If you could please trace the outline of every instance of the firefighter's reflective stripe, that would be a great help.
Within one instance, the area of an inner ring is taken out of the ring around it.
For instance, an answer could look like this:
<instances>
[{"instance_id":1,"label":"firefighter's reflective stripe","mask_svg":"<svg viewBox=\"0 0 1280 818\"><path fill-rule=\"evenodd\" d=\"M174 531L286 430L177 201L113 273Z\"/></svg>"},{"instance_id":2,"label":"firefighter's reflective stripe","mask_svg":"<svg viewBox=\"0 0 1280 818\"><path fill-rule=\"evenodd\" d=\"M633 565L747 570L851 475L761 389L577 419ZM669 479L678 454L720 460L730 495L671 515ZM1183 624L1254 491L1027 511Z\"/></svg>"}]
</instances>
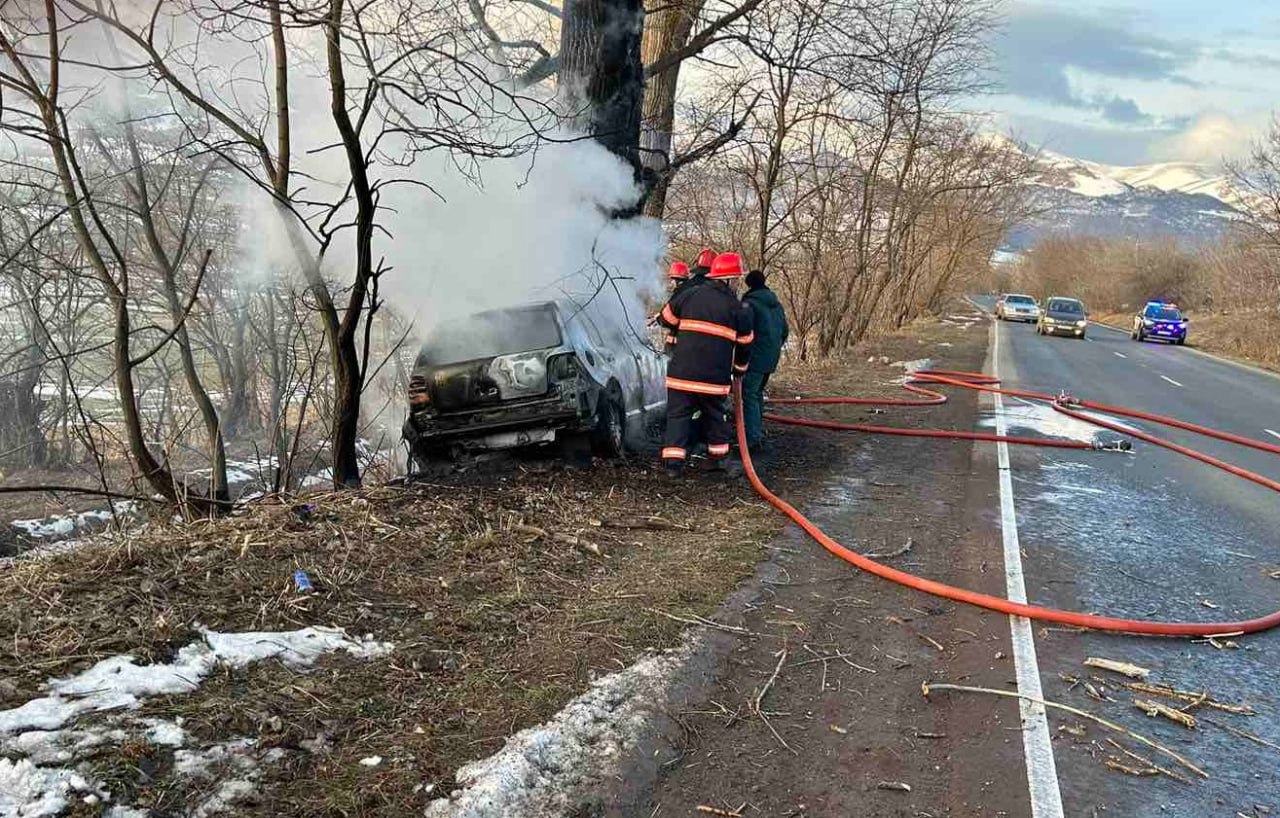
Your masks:
<instances>
[{"instance_id":1,"label":"firefighter's reflective stripe","mask_svg":"<svg viewBox=\"0 0 1280 818\"><path fill-rule=\"evenodd\" d=\"M679 317L673 312L669 303L663 306L663 309L660 314L662 320L669 325L674 326L679 325L680 321Z\"/></svg>"},{"instance_id":2,"label":"firefighter's reflective stripe","mask_svg":"<svg viewBox=\"0 0 1280 818\"><path fill-rule=\"evenodd\" d=\"M686 449L679 447L664 447L661 452L661 459L686 459Z\"/></svg>"},{"instance_id":3,"label":"firefighter's reflective stripe","mask_svg":"<svg viewBox=\"0 0 1280 818\"><path fill-rule=\"evenodd\" d=\"M708 395L725 396L729 395L731 390L730 385L688 380L667 376L666 381L667 388L676 390Z\"/></svg>"},{"instance_id":4,"label":"firefighter's reflective stripe","mask_svg":"<svg viewBox=\"0 0 1280 818\"><path fill-rule=\"evenodd\" d=\"M673 335L667 335L665 339L665 344L673 345L677 343L678 339L676 335L672 334Z\"/></svg>"},{"instance_id":5,"label":"firefighter's reflective stripe","mask_svg":"<svg viewBox=\"0 0 1280 818\"><path fill-rule=\"evenodd\" d=\"M727 455L730 448L729 444L724 444L708 445L708 452L711 456L718 457Z\"/></svg>"},{"instance_id":6,"label":"firefighter's reflective stripe","mask_svg":"<svg viewBox=\"0 0 1280 818\"><path fill-rule=\"evenodd\" d=\"M754 330L744 335L736 337L736 343L743 345L749 344L754 341Z\"/></svg>"},{"instance_id":7,"label":"firefighter's reflective stripe","mask_svg":"<svg viewBox=\"0 0 1280 818\"><path fill-rule=\"evenodd\" d=\"M705 321L688 319L682 319L679 323L679 331L684 332L694 332L726 339L732 341L738 341L737 332L731 327Z\"/></svg>"}]
</instances>

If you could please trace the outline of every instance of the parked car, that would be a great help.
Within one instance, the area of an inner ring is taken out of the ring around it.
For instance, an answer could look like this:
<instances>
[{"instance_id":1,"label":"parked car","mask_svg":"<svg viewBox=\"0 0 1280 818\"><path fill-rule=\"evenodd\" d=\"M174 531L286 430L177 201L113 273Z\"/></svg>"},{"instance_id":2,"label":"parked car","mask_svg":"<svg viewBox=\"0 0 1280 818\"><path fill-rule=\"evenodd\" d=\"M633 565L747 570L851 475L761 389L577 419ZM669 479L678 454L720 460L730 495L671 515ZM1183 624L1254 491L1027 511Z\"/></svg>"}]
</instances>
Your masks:
<instances>
[{"instance_id":1,"label":"parked car","mask_svg":"<svg viewBox=\"0 0 1280 818\"><path fill-rule=\"evenodd\" d=\"M996 302L996 319L1001 320L1013 320L1031 322L1035 322L1039 319L1041 310L1037 301L1033 297L1023 294L1005 294Z\"/></svg>"},{"instance_id":2,"label":"parked car","mask_svg":"<svg viewBox=\"0 0 1280 818\"><path fill-rule=\"evenodd\" d=\"M1189 321L1176 304L1162 301L1148 301L1134 318L1131 331L1131 339L1142 342L1149 338L1158 338L1180 345L1185 345Z\"/></svg>"},{"instance_id":3,"label":"parked car","mask_svg":"<svg viewBox=\"0 0 1280 818\"><path fill-rule=\"evenodd\" d=\"M1079 299L1064 297L1051 297L1046 300L1044 309L1037 323L1037 332L1042 335L1060 334L1073 336L1082 339L1086 337L1087 323L1087 312L1083 303Z\"/></svg>"},{"instance_id":4,"label":"parked car","mask_svg":"<svg viewBox=\"0 0 1280 818\"><path fill-rule=\"evenodd\" d=\"M409 385L410 412L402 431L412 456L411 471L437 456L559 442L590 443L598 454L614 458L643 436L647 427L666 415L665 357L603 307L548 301L477 313L462 319L440 323L429 333L415 361Z\"/></svg>"}]
</instances>

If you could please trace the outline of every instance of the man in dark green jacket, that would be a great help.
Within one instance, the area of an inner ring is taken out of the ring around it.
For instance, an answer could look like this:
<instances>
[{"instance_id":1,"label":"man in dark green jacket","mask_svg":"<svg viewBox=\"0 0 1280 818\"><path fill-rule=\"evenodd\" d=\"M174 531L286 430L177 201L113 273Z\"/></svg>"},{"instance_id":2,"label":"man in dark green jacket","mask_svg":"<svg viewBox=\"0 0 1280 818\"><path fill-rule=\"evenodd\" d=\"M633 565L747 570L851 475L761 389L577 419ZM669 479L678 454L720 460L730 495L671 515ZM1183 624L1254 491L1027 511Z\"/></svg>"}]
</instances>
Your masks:
<instances>
[{"instance_id":1,"label":"man in dark green jacket","mask_svg":"<svg viewBox=\"0 0 1280 818\"><path fill-rule=\"evenodd\" d=\"M763 442L763 406L764 390L771 375L777 368L782 348L788 337L789 329L784 309L775 293L766 286L764 272L754 269L745 278L748 289L742 299L752 312L754 332L748 370L743 379L744 422L748 446L755 448Z\"/></svg>"}]
</instances>

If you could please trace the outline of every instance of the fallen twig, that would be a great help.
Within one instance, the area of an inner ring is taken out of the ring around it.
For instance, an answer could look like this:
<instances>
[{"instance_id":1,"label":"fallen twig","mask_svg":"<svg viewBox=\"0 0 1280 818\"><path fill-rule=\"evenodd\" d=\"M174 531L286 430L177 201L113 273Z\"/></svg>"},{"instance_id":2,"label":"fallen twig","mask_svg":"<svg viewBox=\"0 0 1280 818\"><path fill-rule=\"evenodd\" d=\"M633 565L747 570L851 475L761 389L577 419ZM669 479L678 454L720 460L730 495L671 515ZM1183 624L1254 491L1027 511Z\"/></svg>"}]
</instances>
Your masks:
<instances>
[{"instance_id":1,"label":"fallen twig","mask_svg":"<svg viewBox=\"0 0 1280 818\"><path fill-rule=\"evenodd\" d=\"M881 781L877 783L877 789L906 792L912 792L911 786L905 782L893 781Z\"/></svg>"},{"instance_id":2,"label":"fallen twig","mask_svg":"<svg viewBox=\"0 0 1280 818\"><path fill-rule=\"evenodd\" d=\"M576 535L557 532L551 536L555 540L573 546L597 556L604 556L602 549L596 544Z\"/></svg>"},{"instance_id":3,"label":"fallen twig","mask_svg":"<svg viewBox=\"0 0 1280 818\"><path fill-rule=\"evenodd\" d=\"M698 805L695 810L701 813L719 816L723 818L741 818L742 814L742 810L746 805L745 803L735 810L725 810L708 805Z\"/></svg>"},{"instance_id":4,"label":"fallen twig","mask_svg":"<svg viewBox=\"0 0 1280 818\"><path fill-rule=\"evenodd\" d=\"M1280 745L1270 741L1250 732L1211 719L1205 718L1204 720L1213 725L1228 732L1255 743L1280 751Z\"/></svg>"},{"instance_id":5,"label":"fallen twig","mask_svg":"<svg viewBox=\"0 0 1280 818\"><path fill-rule=\"evenodd\" d=\"M656 515L650 517L605 519L598 521L600 526L608 528L629 529L665 530L675 530L688 531L693 529L690 525L676 523Z\"/></svg>"},{"instance_id":6,"label":"fallen twig","mask_svg":"<svg viewBox=\"0 0 1280 818\"><path fill-rule=\"evenodd\" d=\"M1150 675L1151 670L1131 663L1095 657L1089 657L1083 662L1085 666L1111 671L1135 679L1145 679Z\"/></svg>"},{"instance_id":7,"label":"fallen twig","mask_svg":"<svg viewBox=\"0 0 1280 818\"><path fill-rule=\"evenodd\" d=\"M870 559L887 559L901 556L909 552L912 548L914 544L913 539L908 538L905 544L900 548L892 552L884 553L868 552L861 555Z\"/></svg>"},{"instance_id":8,"label":"fallen twig","mask_svg":"<svg viewBox=\"0 0 1280 818\"><path fill-rule=\"evenodd\" d=\"M1150 717L1160 716L1179 724L1189 729L1194 729L1197 723L1196 718L1187 713L1156 701L1144 699L1134 699L1133 703L1135 707L1144 712Z\"/></svg>"},{"instance_id":9,"label":"fallen twig","mask_svg":"<svg viewBox=\"0 0 1280 818\"><path fill-rule=\"evenodd\" d=\"M1191 780L1180 774L1166 768L1160 766L1150 759L1139 755L1126 748L1118 742L1111 738L1107 738L1107 742L1125 755L1142 763L1152 770L1186 784L1193 784Z\"/></svg>"},{"instance_id":10,"label":"fallen twig","mask_svg":"<svg viewBox=\"0 0 1280 818\"><path fill-rule=\"evenodd\" d=\"M1210 777L1205 771L1174 751L1148 738L1115 723L1081 709L1016 692L971 686L941 683L931 684L925 681L922 685L922 691L927 699L932 690L980 693L1025 700L1049 708L1071 713L1129 737L1173 759L1190 771L1206 779Z\"/></svg>"},{"instance_id":11,"label":"fallen twig","mask_svg":"<svg viewBox=\"0 0 1280 818\"><path fill-rule=\"evenodd\" d=\"M679 616L653 608L646 608L647 611L681 623L708 627L737 635L759 635L747 629L723 624L697 616L685 617Z\"/></svg>"},{"instance_id":12,"label":"fallen twig","mask_svg":"<svg viewBox=\"0 0 1280 818\"><path fill-rule=\"evenodd\" d=\"M785 644L779 653L779 660L768 680L758 691L750 704L751 709L761 720L779 743L783 747L798 757L798 752L787 743L773 726L762 708L763 701L777 679L788 655L788 650Z\"/></svg>"},{"instance_id":13,"label":"fallen twig","mask_svg":"<svg viewBox=\"0 0 1280 818\"><path fill-rule=\"evenodd\" d=\"M1208 693L1199 693L1177 689L1167 685L1141 682L1131 682L1124 685L1127 689L1136 692L1159 696L1199 704L1214 709L1239 715L1257 715L1253 706L1222 703L1206 695Z\"/></svg>"}]
</instances>

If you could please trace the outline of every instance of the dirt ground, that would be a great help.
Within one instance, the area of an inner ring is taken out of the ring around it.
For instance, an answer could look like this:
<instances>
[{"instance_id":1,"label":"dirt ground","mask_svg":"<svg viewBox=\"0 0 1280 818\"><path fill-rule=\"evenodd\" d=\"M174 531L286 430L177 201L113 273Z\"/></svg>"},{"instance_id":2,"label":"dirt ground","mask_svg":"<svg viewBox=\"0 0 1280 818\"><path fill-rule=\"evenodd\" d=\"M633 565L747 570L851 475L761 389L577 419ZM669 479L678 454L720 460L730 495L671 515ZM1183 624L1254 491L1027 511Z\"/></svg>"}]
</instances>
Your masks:
<instances>
[{"instance_id":1,"label":"dirt ground","mask_svg":"<svg viewBox=\"0 0 1280 818\"><path fill-rule=\"evenodd\" d=\"M219 631L283 630L323 624L396 644L386 661L331 656L306 675L268 661L216 675L192 694L150 699L138 716L176 719L202 745L245 736L282 753L237 815L406 815L450 790L458 766L496 751L511 733L546 720L595 678L679 643L689 617L709 615L772 554L812 563L791 565L749 625L777 636L750 643L736 688L760 683L750 666L771 661L781 638L791 663L842 644L878 673L902 673L907 698L918 698L918 667L935 649L918 634L929 633L950 647L958 638L935 625L968 621L929 611L907 615L869 645L844 639L873 617L845 570L799 542L777 549L782 522L744 483L698 473L674 484L645 456L582 470L539 459L465 470L426 483L317 496L304 505L263 504L227 520L152 526L75 552L0 569L0 710L40 696L44 680L78 672L111 655L131 654L141 662L166 661L197 637L197 624ZM976 368L986 333L954 324L926 323L868 345L838 364L792 366L775 377L775 394L893 394L904 370L893 362L929 357ZM208 795L210 785L176 776L172 750L134 739L93 749L89 767L123 803L167 815ZM789 427L774 429L760 467L767 480L799 500L820 496L830 469L857 445L834 435ZM812 689L814 672L825 666L831 685L852 685L847 666L821 663L781 675L770 697ZM888 519L868 535L875 548L896 547L906 535L927 542L926 520ZM787 753L738 713L742 755ZM692 736L705 734L742 703L741 689L726 713L687 717ZM831 732L818 714L806 720L832 752L851 737ZM899 476L865 488L889 498L901 490ZM297 593L294 570L305 569L316 591ZM963 468L963 446L944 454L946 470ZM917 702L919 730L930 731L927 703ZM695 766L685 764L666 783L677 788ZM816 412L823 415L873 417L871 411ZM390 760L374 769L359 762L375 756ZM76 806L74 814L97 814L98 808Z\"/></svg>"},{"instance_id":2,"label":"dirt ground","mask_svg":"<svg viewBox=\"0 0 1280 818\"><path fill-rule=\"evenodd\" d=\"M1002 700L950 700L940 705L923 697L920 683L937 680L1008 689L1014 676L1007 621L874 579L831 557L792 528L780 540L753 596L731 621L752 635L738 638L696 688L680 718L681 731L655 790L618 809L619 814L657 816L712 814L791 816L997 816L1026 813L1017 704ZM983 505L962 493L995 490L994 480L970 480L972 446L966 442L857 437L845 441L850 477L817 491L806 506L808 513L858 552L881 554L890 565L926 576L943 576L967 588L1002 595L1004 582L998 541L971 543L975 539L990 539L992 528L966 510ZM975 426L976 394L956 394L943 406L873 415L870 410L841 412L879 424L971 429ZM947 368L981 370L987 334L980 328L956 334L944 357ZM953 753L989 759L990 775L973 780L949 776Z\"/></svg>"}]
</instances>

